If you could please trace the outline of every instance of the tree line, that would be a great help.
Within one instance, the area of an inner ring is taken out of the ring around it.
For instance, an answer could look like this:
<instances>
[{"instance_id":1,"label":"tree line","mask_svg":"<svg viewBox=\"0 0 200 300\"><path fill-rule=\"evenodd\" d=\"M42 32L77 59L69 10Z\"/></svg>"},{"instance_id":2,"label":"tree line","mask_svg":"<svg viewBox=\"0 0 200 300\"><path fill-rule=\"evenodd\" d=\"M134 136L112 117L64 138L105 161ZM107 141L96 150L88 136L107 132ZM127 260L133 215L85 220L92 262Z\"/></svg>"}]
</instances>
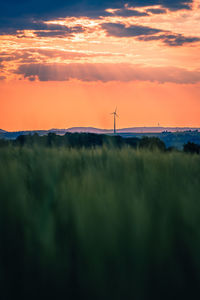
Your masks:
<instances>
[{"instance_id":1,"label":"tree line","mask_svg":"<svg viewBox=\"0 0 200 300\"><path fill-rule=\"evenodd\" d=\"M95 134L93 133L67 133L62 136L54 133L50 133L46 135L41 136L36 133L32 135L22 135L18 136L15 140L10 140L0 139L0 147L11 145L14 146L21 146L19 147L28 146L61 147L76 148L80 148L84 147L86 148L107 146L120 148L125 146L129 146L134 148L147 149L151 150L158 149L161 151L168 151L177 150L171 147L168 149L163 141L156 137L149 137L135 138L137 137L124 138L118 135ZM187 153L195 153L200 154L200 145L190 142L189 142L183 146L183 151Z\"/></svg>"}]
</instances>

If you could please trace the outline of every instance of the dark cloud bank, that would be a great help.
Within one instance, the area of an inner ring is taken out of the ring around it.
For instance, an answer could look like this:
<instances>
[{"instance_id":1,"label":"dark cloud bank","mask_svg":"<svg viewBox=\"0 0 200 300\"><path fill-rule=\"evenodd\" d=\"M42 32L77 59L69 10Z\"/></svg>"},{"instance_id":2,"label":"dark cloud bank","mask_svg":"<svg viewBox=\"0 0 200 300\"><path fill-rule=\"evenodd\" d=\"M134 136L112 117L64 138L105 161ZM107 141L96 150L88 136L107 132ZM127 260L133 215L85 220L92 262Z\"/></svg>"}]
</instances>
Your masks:
<instances>
[{"instance_id":1,"label":"dark cloud bank","mask_svg":"<svg viewBox=\"0 0 200 300\"><path fill-rule=\"evenodd\" d=\"M107 82L112 81L117 81L126 82L139 80L140 81L149 81L162 83L169 82L181 84L192 84L196 83L200 81L200 71L189 71L185 69L181 68L173 67L143 67L136 65L122 63L120 64L108 64L99 63L95 64L85 63L73 63L69 64L26 64L20 65L15 73L22 75L30 80L34 80L37 78L41 81L66 81L71 79L75 79L88 82L95 81Z\"/></svg>"},{"instance_id":2,"label":"dark cloud bank","mask_svg":"<svg viewBox=\"0 0 200 300\"><path fill-rule=\"evenodd\" d=\"M160 5L164 8L168 8L170 10L189 9L192 2L192 0L134 0L130 1L122 0L75 0L71 1L67 0L56 0L58 1L50 0L5 0L7 1L0 0L0 33L2 34L6 33L11 34L15 34L16 30L33 29L44 26L40 23L40 25L34 24L33 20L37 21L54 19L56 18L70 16L87 16L92 18L101 16L110 15L104 10L108 8L115 8L122 9L115 14L125 16L140 16L145 15L149 12L144 13L138 12L136 8L133 12L124 8L126 3L130 7L138 7ZM148 11L152 13L161 13L163 10L156 10ZM55 35L55 27L52 31L52 35ZM60 27L56 30L62 30ZM44 28L40 30L46 30Z\"/></svg>"},{"instance_id":3,"label":"dark cloud bank","mask_svg":"<svg viewBox=\"0 0 200 300\"><path fill-rule=\"evenodd\" d=\"M192 2L192 0L130 0L132 1L124 0L85 0L75 0L71 1L67 0L56 0L58 1L50 0L8 0L0 2L0 17L22 17L26 16L39 17L46 17L51 18L56 16L59 17L69 15L89 15L96 14L107 8L120 8L127 4L133 7L140 7L147 6L160 5L166 8L173 10L183 9L184 8L189 9L189 6Z\"/></svg>"},{"instance_id":4,"label":"dark cloud bank","mask_svg":"<svg viewBox=\"0 0 200 300\"><path fill-rule=\"evenodd\" d=\"M132 25L128 27L127 28L124 24L118 23L105 23L101 25L103 26L102 27L106 32L108 36L121 37L135 37L139 40L148 41L159 40L163 42L165 44L169 46L182 46L183 44L190 43L194 43L200 41L200 37L189 37L178 34L171 33L168 31L166 31L158 29L145 26L136 25Z\"/></svg>"}]
</instances>

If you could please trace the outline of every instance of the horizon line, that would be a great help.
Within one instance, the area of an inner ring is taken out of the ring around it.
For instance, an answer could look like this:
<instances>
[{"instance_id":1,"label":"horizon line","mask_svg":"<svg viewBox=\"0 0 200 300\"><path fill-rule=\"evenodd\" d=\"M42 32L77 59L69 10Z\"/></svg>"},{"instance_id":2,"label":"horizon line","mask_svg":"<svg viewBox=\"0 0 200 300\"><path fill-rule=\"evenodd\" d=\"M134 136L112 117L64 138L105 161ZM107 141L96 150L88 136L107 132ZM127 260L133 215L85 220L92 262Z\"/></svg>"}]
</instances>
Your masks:
<instances>
[{"instance_id":1,"label":"horizon line","mask_svg":"<svg viewBox=\"0 0 200 300\"><path fill-rule=\"evenodd\" d=\"M67 130L79 128L87 129L91 128L90 129L98 130L113 131L113 128L102 128L90 126L71 126L73 127L63 128L57 128L41 129L30 129L12 130L8 130L1 128L0 129L1 130L7 132L20 132L37 131L43 131L62 130ZM116 129L118 131L128 129L126 130L135 129L149 128L156 129L178 129L192 129L196 130L200 129L200 125L198 126L175 126L169 125L171 126L139 126L123 127Z\"/></svg>"}]
</instances>

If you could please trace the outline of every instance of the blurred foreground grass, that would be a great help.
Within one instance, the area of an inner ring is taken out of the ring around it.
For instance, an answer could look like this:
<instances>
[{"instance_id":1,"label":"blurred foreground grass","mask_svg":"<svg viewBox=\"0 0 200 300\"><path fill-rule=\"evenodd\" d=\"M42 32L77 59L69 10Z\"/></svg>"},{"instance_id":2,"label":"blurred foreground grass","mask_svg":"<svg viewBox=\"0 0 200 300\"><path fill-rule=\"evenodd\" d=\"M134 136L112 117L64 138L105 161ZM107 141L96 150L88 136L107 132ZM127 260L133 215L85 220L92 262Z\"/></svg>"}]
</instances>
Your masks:
<instances>
[{"instance_id":1,"label":"blurred foreground grass","mask_svg":"<svg viewBox=\"0 0 200 300\"><path fill-rule=\"evenodd\" d=\"M9 147L0 149L0 294L2 299L70 299L199 299L200 285L200 156L180 153L167 153L138 151L127 148L119 149L72 150L68 149L22 148Z\"/></svg>"}]
</instances>

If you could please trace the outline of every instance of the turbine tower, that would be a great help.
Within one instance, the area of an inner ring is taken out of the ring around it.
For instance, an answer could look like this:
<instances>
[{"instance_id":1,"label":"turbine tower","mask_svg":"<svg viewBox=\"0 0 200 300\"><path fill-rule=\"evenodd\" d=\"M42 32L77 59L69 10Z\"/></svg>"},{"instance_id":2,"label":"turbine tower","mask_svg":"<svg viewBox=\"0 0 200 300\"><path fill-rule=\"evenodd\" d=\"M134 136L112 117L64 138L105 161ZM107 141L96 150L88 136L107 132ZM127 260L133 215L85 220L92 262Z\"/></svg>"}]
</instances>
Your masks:
<instances>
[{"instance_id":1,"label":"turbine tower","mask_svg":"<svg viewBox=\"0 0 200 300\"><path fill-rule=\"evenodd\" d=\"M111 113L114 117L114 134L116 134L116 117L120 117L117 115L117 107L116 107L115 111Z\"/></svg>"}]
</instances>

